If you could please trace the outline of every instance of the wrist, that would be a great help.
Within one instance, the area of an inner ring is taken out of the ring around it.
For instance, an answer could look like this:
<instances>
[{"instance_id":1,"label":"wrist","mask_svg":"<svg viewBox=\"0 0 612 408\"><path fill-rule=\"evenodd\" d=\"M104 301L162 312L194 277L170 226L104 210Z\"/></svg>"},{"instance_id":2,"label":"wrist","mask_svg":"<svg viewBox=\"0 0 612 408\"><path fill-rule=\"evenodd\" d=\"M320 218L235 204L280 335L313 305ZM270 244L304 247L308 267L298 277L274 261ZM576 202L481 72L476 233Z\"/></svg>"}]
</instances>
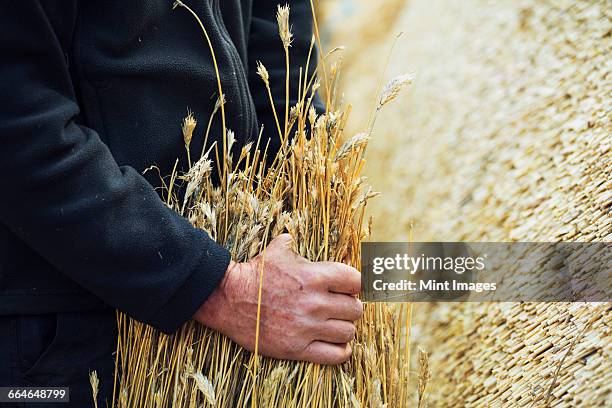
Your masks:
<instances>
[{"instance_id":1,"label":"wrist","mask_svg":"<svg viewBox=\"0 0 612 408\"><path fill-rule=\"evenodd\" d=\"M222 320L231 300L231 296L229 292L231 289L231 283L237 270L238 263L231 260L223 278L217 287L206 300L194 315L193 318L208 327L215 329L219 329L222 325Z\"/></svg>"}]
</instances>

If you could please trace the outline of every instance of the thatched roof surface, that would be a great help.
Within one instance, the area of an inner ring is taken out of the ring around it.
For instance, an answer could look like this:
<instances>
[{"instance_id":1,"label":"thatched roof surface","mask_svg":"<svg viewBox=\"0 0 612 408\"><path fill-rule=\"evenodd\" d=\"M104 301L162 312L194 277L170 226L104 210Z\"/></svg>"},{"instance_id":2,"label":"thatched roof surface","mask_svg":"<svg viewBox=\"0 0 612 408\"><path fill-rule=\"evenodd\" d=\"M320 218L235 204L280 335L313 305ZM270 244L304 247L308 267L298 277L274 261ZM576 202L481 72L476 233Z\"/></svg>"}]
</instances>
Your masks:
<instances>
[{"instance_id":1,"label":"thatched roof surface","mask_svg":"<svg viewBox=\"0 0 612 408\"><path fill-rule=\"evenodd\" d=\"M351 8L352 18L335 21L335 40L350 47L344 68L346 97L358 106L367 106L376 84L377 75L395 35L403 30L389 65L389 76L409 70L419 73L410 95L381 114L369 151L367 175L383 196L371 205L375 216L374 233L379 240L407 240L410 224L414 222L414 240L517 241L612 241L612 8L609 1L527 0L496 2L481 0L408 0L393 13L385 11L389 24L377 23L365 38L358 29L372 21L372 5ZM540 406L548 397L552 406L612 406L611 319L610 304L503 304L417 305L412 340L430 353L433 382L430 387L432 406L532 406ZM365 117L367 112L354 111L353 117Z\"/></svg>"}]
</instances>

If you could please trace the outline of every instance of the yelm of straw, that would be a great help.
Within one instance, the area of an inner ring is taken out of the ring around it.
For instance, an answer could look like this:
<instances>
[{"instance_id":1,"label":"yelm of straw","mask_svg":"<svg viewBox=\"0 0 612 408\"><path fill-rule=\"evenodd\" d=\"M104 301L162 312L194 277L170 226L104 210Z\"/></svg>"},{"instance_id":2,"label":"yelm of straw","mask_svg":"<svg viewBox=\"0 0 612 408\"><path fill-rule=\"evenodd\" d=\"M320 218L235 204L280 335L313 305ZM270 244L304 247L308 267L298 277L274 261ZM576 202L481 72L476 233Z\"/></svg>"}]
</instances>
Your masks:
<instances>
[{"instance_id":1,"label":"yelm of straw","mask_svg":"<svg viewBox=\"0 0 612 408\"><path fill-rule=\"evenodd\" d=\"M313 261L333 260L358 266L360 261L360 244L369 231L363 224L366 204L376 194L364 186L365 180L360 174L364 163L363 156L370 133L359 134L342 143L349 109L333 98L335 79L329 78L326 114L317 115L311 104L318 80L305 74L295 86L300 90L299 102L285 121L283 133L277 118L282 145L272 164L264 169L266 148L259 143L246 145L235 158L232 153L233 133L227 130L221 154L216 146L211 145L185 175L174 174L166 190L167 204L189 219L193 225L206 231L218 242L230 250L235 261L243 262L263 251L269 241L280 233L289 232L294 238L294 251ZM115 388L112 406L127 407L198 407L202 406L233 407L404 407L408 400L408 345L402 322L410 320L410 309L403 305L367 304L353 344L353 355L348 362L339 366L323 366L309 363L268 359L246 351L222 335L195 322L188 322L173 335L165 335L122 314L118 314L119 331ZM278 13L279 30L288 61L291 38L288 22L289 7L280 7ZM216 150L217 165L220 171L221 186L215 186L211 180L212 160L209 156L213 146ZM190 112L183 125L185 144L190 145L196 120ZM402 78L393 83L378 105L386 104L408 81ZM259 63L258 72L269 92L269 77L264 66ZM173 186L182 182L186 192L180 203ZM222 98L218 105L223 112ZM205 138L210 130L210 119Z\"/></svg>"}]
</instances>

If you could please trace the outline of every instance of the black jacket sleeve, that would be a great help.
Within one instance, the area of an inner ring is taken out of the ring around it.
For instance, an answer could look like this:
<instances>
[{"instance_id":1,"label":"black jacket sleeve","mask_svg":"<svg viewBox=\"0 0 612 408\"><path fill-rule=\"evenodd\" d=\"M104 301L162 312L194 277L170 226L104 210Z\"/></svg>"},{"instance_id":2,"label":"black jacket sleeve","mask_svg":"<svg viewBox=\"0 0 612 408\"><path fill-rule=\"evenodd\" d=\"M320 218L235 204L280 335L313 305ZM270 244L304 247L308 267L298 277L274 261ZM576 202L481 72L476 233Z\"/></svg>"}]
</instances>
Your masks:
<instances>
[{"instance_id":1,"label":"black jacket sleeve","mask_svg":"<svg viewBox=\"0 0 612 408\"><path fill-rule=\"evenodd\" d=\"M269 73L271 90L275 103L275 107L282 131L284 125L285 103L285 85L286 71L285 54L279 34L276 16L278 0L253 0L253 15L248 47L249 61L249 82L259 120L265 127L264 133L278 143L278 133L268 95L262 79L257 75L257 61L261 61ZM290 57L290 84L289 107L294 106L298 101L298 89L300 70L305 71L313 32L313 22L310 0L294 0L280 3L290 5L290 23L293 39L289 49ZM309 78L316 68L318 61L317 51L315 46L310 57L309 68ZM326 110L318 96L313 101L313 105L319 114Z\"/></svg>"},{"instance_id":2,"label":"black jacket sleeve","mask_svg":"<svg viewBox=\"0 0 612 408\"><path fill-rule=\"evenodd\" d=\"M62 272L112 306L165 332L172 332L191 317L224 276L230 258L228 251L211 240L207 234L194 228L183 218L165 206L151 185L130 166L119 167L108 149L94 130L75 124L79 110L66 61L62 36L54 27L66 23L67 13L55 14L49 2L3 2L0 17L0 54L3 60L0 69L0 221Z\"/></svg>"}]
</instances>

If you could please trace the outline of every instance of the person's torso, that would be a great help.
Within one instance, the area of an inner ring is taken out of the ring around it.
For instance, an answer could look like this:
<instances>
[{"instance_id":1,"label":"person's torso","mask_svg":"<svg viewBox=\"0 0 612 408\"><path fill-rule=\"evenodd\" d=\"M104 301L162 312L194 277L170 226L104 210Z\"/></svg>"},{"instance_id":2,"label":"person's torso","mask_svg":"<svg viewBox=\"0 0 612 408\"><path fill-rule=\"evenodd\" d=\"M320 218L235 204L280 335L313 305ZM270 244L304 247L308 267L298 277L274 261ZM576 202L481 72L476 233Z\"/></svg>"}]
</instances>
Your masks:
<instances>
[{"instance_id":1,"label":"person's torso","mask_svg":"<svg viewBox=\"0 0 612 408\"><path fill-rule=\"evenodd\" d=\"M158 167L162 176L169 176L178 158L178 171L187 171L187 158L180 125L189 108L199 121L191 143L191 158L196 161L201 151L206 125L219 95L211 50L197 20L183 7L174 8L169 0L152 0L131 2L113 0L104 2L58 2L58 10L52 23L64 50L80 109L78 124L94 129L108 146L119 166L130 166L141 172L153 165ZM185 2L198 15L209 36L219 69L226 110L227 126L236 133L236 149L257 137L257 120L245 73L248 62L247 47L251 16L252 0L199 0ZM99 303L96 299L60 273L4 226L0 224L0 315L15 312L36 313L66 309L68 305L76 310ZM222 140L221 115L217 114L210 131L209 143ZM161 184L157 172L149 172L145 176L154 187Z\"/></svg>"},{"instance_id":2,"label":"person's torso","mask_svg":"<svg viewBox=\"0 0 612 408\"><path fill-rule=\"evenodd\" d=\"M103 3L80 2L70 57L71 70L82 111L81 121L84 125L94 128L109 147L119 165L129 165L140 171L152 165L158 166L162 175L168 175L179 157L179 169L185 169L186 157L181 131L181 121L190 109L200 124L191 143L192 159L200 153L206 123L219 96L216 74L210 48L198 21L183 7L172 8L171 2L165 0L130 2L117 0ZM210 39L220 75L225 100L227 127L233 130L237 139L236 148L257 136L257 119L248 87L246 70L248 65L247 45L251 15L251 0L200 0L186 2L199 17ZM216 114L208 142L221 141L221 115Z\"/></svg>"}]
</instances>

